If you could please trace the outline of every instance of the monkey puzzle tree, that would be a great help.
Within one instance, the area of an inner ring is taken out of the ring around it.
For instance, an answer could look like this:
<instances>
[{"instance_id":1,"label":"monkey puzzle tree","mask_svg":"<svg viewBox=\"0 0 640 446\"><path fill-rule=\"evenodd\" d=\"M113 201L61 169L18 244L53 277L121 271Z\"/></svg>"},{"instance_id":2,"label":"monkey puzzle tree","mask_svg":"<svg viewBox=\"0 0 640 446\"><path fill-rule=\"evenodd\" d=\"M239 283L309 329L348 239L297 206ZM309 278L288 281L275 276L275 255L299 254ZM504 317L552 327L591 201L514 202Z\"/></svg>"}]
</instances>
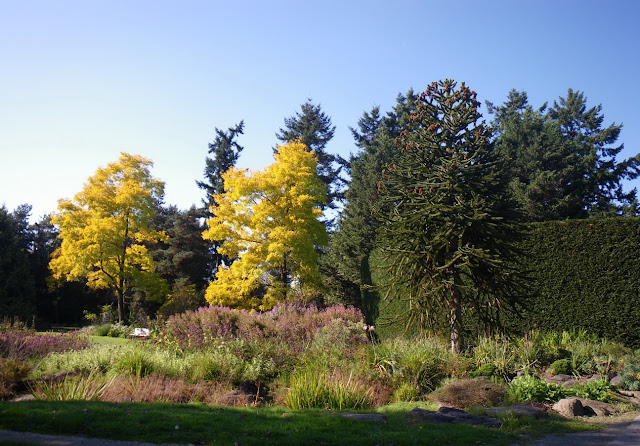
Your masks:
<instances>
[{"instance_id":1,"label":"monkey puzzle tree","mask_svg":"<svg viewBox=\"0 0 640 446\"><path fill-rule=\"evenodd\" d=\"M154 272L155 264L144 243L153 243L167 238L164 233L149 228L157 206L163 199L164 184L150 175L151 161L140 156L121 153L119 161L98 169L73 200L63 199L59 201L58 212L52 216L52 222L60 228L61 247L54 254L50 264L54 277L73 281L86 277L88 286L94 289L111 289L116 296L119 322L123 320L125 298L133 288L138 288L150 295L162 291L163 281Z\"/></svg>"},{"instance_id":2,"label":"monkey puzzle tree","mask_svg":"<svg viewBox=\"0 0 640 446\"><path fill-rule=\"evenodd\" d=\"M493 151L490 128L482 121L476 94L463 83L459 89L451 79L432 83L420 97L407 125L396 141L400 154L384 169L380 186L380 216L383 220L380 235L381 248L392 277L391 287L405 287L408 310L404 316L411 320L429 323L442 318L443 311L448 321L452 351L459 351L463 343L463 314L473 310L481 320L489 324L499 321L499 311L506 307L514 307L517 298L518 282L515 271L503 262L514 257L513 241L516 234L513 224L517 216L507 194L507 186L498 157Z\"/></svg>"},{"instance_id":3,"label":"monkey puzzle tree","mask_svg":"<svg viewBox=\"0 0 640 446\"><path fill-rule=\"evenodd\" d=\"M322 212L319 205L326 201L326 188L316 174L316 158L300 142L290 142L279 147L275 155L276 162L262 171L252 173L233 168L223 175L225 192L214 196L217 205L212 209L212 218L206 222L210 228L202 236L209 240L224 240L218 251L230 258L238 258L229 266L219 266L215 280L210 283L206 293L206 300L211 304L265 310L286 299L290 290L319 286L320 280L317 264L317 246L326 244L327 238L325 227L318 219Z\"/></svg>"}]
</instances>

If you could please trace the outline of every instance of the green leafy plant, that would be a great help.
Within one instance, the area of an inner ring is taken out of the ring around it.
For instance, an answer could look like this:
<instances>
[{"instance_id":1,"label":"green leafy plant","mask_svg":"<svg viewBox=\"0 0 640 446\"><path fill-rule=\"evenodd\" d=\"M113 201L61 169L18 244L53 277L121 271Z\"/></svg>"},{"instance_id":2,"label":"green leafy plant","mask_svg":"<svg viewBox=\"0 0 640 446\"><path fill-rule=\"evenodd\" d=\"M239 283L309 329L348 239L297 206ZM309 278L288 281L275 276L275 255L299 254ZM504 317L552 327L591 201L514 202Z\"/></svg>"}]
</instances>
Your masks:
<instances>
[{"instance_id":1,"label":"green leafy plant","mask_svg":"<svg viewBox=\"0 0 640 446\"><path fill-rule=\"evenodd\" d=\"M482 365L478 368L470 373L470 377L474 378L482 376L495 376L497 373L497 368L494 364L488 363Z\"/></svg>"},{"instance_id":2,"label":"green leafy plant","mask_svg":"<svg viewBox=\"0 0 640 446\"><path fill-rule=\"evenodd\" d=\"M108 377L97 372L92 372L87 375L72 376L71 374L66 375L63 380L50 382L43 380L36 380L30 387L31 392L36 399L52 401L93 400L97 400L110 384L113 380L113 377Z\"/></svg>"},{"instance_id":3,"label":"green leafy plant","mask_svg":"<svg viewBox=\"0 0 640 446\"><path fill-rule=\"evenodd\" d=\"M580 383L573 386L569 389L569 392L581 398L601 401L606 402L613 402L614 400L610 393L615 390L615 386L611 384L605 379L601 377L601 379L590 381L586 383Z\"/></svg>"},{"instance_id":4,"label":"green leafy plant","mask_svg":"<svg viewBox=\"0 0 640 446\"><path fill-rule=\"evenodd\" d=\"M552 403L564 398L567 394L566 390L561 385L554 383L546 383L533 375L525 374L514 379L507 387L506 393L508 401L516 403L534 401L546 403Z\"/></svg>"}]
</instances>

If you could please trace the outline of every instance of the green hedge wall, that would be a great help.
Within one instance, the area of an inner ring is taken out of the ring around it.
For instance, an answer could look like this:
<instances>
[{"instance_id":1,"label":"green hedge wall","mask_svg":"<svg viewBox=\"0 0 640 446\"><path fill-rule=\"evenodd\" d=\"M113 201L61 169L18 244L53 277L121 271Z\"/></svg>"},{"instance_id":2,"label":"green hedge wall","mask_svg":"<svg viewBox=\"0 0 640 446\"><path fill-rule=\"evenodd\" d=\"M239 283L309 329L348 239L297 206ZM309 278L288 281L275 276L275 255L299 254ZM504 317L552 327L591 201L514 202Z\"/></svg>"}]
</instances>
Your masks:
<instances>
[{"instance_id":1,"label":"green hedge wall","mask_svg":"<svg viewBox=\"0 0 640 446\"><path fill-rule=\"evenodd\" d=\"M537 223L529 226L522 247L524 253L523 266L531 272L532 297L527 301L528 309L523 312L523 319L509 317L505 320L511 329L522 332L528 328L536 328L544 331L559 330L584 329L590 333L623 342L629 347L640 348L640 218L608 218ZM400 304L386 306L382 301L377 304L376 320L384 335L398 334L400 328L397 324L384 327L383 320L393 315L398 309ZM371 255L371 274L373 285L384 285L384 275L376 266L375 256Z\"/></svg>"}]
</instances>

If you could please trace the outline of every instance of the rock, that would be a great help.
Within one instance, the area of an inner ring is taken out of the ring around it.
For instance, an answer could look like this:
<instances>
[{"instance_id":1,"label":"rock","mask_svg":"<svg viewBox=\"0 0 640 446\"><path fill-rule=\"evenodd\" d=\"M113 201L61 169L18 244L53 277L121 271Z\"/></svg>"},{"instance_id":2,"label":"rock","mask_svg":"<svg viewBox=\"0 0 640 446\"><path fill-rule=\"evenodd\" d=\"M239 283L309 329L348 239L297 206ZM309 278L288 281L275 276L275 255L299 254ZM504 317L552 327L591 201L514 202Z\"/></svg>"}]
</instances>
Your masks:
<instances>
[{"instance_id":1,"label":"rock","mask_svg":"<svg viewBox=\"0 0 640 446\"><path fill-rule=\"evenodd\" d=\"M619 392L620 394L628 397L639 398L640 398L640 391L635 391L619 390Z\"/></svg>"},{"instance_id":2,"label":"rock","mask_svg":"<svg viewBox=\"0 0 640 446\"><path fill-rule=\"evenodd\" d=\"M529 417L537 419L543 418L548 416L544 408L526 403L522 403L516 405L500 407L485 408L484 411L487 415L494 416L505 414L510 414L517 417Z\"/></svg>"},{"instance_id":3,"label":"rock","mask_svg":"<svg viewBox=\"0 0 640 446\"><path fill-rule=\"evenodd\" d=\"M502 422L495 418L471 415L461 410L442 406L439 408L437 412L430 411L425 409L415 408L408 413L408 416L414 419L435 424L448 424L457 423L496 428L500 428L502 426Z\"/></svg>"},{"instance_id":4,"label":"rock","mask_svg":"<svg viewBox=\"0 0 640 446\"><path fill-rule=\"evenodd\" d=\"M561 400L554 404L552 408L561 415L567 417L573 417L586 415L607 416L617 413L621 410L616 405L582 398L573 397L571 398Z\"/></svg>"},{"instance_id":5,"label":"rock","mask_svg":"<svg viewBox=\"0 0 640 446\"><path fill-rule=\"evenodd\" d=\"M617 386L619 385L622 380L622 378L620 375L616 375L610 380L610 384Z\"/></svg>"},{"instance_id":6,"label":"rock","mask_svg":"<svg viewBox=\"0 0 640 446\"><path fill-rule=\"evenodd\" d=\"M587 382L595 381L600 380L605 378L605 376L598 374L594 374L586 379Z\"/></svg>"},{"instance_id":7,"label":"rock","mask_svg":"<svg viewBox=\"0 0 640 446\"><path fill-rule=\"evenodd\" d=\"M555 383L563 384L563 383L568 381L575 380L574 376L570 375L562 374L556 374L558 375L546 376L545 377L545 381Z\"/></svg>"},{"instance_id":8,"label":"rock","mask_svg":"<svg viewBox=\"0 0 640 446\"><path fill-rule=\"evenodd\" d=\"M361 414L347 413L343 413L345 414L340 414L340 416L351 419L358 420L381 421L386 421L388 417L386 415L382 414Z\"/></svg>"},{"instance_id":9,"label":"rock","mask_svg":"<svg viewBox=\"0 0 640 446\"><path fill-rule=\"evenodd\" d=\"M612 415L619 412L620 410L616 405L599 401L596 401L587 399L579 398L581 403L584 408L585 414L594 414L598 416L607 416Z\"/></svg>"},{"instance_id":10,"label":"rock","mask_svg":"<svg viewBox=\"0 0 640 446\"><path fill-rule=\"evenodd\" d=\"M562 416L568 417L570 418L584 415L584 408L579 398L567 398L559 401L552 406L552 409Z\"/></svg>"}]
</instances>

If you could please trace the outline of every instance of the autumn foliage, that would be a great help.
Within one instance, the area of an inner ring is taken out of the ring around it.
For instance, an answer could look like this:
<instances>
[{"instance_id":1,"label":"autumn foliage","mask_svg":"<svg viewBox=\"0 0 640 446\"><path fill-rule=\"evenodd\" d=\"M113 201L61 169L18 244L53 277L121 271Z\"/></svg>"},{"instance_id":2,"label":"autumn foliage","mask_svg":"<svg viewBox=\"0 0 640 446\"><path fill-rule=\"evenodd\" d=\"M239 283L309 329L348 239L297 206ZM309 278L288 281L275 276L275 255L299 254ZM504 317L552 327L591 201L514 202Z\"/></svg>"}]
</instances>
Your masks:
<instances>
[{"instance_id":1,"label":"autumn foliage","mask_svg":"<svg viewBox=\"0 0 640 446\"><path fill-rule=\"evenodd\" d=\"M289 293L319 286L321 281L317 266L317 246L327 244L326 228L318 219L322 212L319 206L326 201L326 188L316 174L317 160L300 142L290 142L279 147L273 164L261 171L253 172L243 169L230 168L223 176L226 193L213 195L217 206L211 208L214 217L207 221L209 228L202 236L209 240L225 240L219 249L220 253L235 261L231 265L219 267L214 281L210 283L206 293L206 299L210 304L241 308L267 310L286 298Z\"/></svg>"},{"instance_id":2,"label":"autumn foliage","mask_svg":"<svg viewBox=\"0 0 640 446\"><path fill-rule=\"evenodd\" d=\"M94 289L110 289L116 294L118 303L118 318L122 321L125 298L134 287L139 286L149 293L163 284L162 280L154 274L155 264L144 243L165 240L166 234L151 229L150 224L155 211L163 196L164 184L150 175L151 161L140 156L122 153L118 162L99 168L73 200L63 199L59 201L58 212L52 216L52 222L60 227L61 246L54 254L49 266L55 278L71 281L86 279L88 286Z\"/></svg>"}]
</instances>

